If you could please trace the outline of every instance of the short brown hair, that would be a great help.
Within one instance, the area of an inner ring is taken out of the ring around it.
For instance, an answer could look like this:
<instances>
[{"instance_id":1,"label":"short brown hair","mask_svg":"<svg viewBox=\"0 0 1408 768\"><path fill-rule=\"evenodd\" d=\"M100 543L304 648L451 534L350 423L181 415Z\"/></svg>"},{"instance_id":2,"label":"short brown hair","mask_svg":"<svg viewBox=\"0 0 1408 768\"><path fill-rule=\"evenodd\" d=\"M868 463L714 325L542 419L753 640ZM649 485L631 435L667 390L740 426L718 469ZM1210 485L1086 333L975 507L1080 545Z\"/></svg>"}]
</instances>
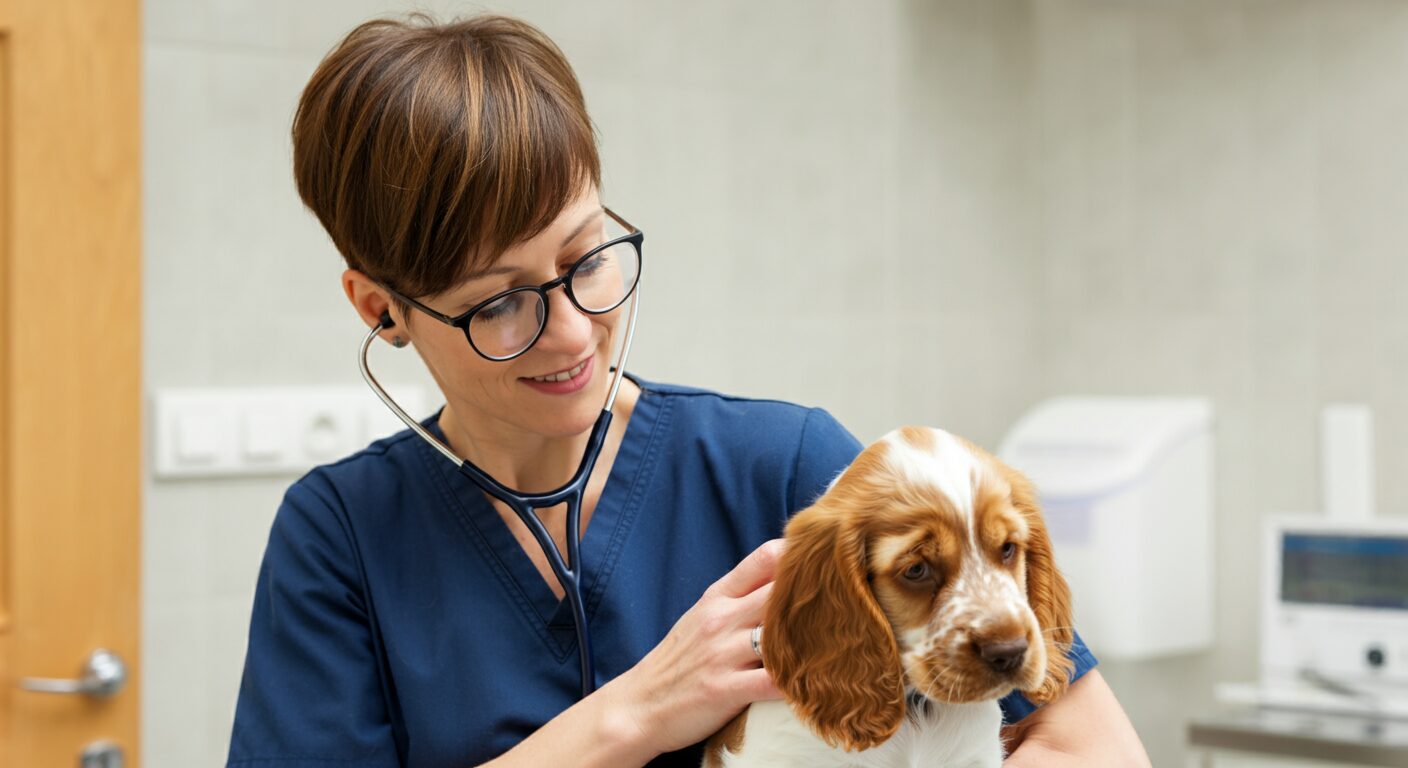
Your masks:
<instances>
[{"instance_id":1,"label":"short brown hair","mask_svg":"<svg viewBox=\"0 0 1408 768\"><path fill-rule=\"evenodd\" d=\"M318 217L349 266L408 296L432 295L452 287L469 272L491 263L503 250L542 231L589 183L601 183L596 138L576 76L559 48L537 28L515 19L489 14L443 24L418 13L405 20L377 19L358 26L321 62L302 94L292 128L294 176L303 201Z\"/></svg>"}]
</instances>

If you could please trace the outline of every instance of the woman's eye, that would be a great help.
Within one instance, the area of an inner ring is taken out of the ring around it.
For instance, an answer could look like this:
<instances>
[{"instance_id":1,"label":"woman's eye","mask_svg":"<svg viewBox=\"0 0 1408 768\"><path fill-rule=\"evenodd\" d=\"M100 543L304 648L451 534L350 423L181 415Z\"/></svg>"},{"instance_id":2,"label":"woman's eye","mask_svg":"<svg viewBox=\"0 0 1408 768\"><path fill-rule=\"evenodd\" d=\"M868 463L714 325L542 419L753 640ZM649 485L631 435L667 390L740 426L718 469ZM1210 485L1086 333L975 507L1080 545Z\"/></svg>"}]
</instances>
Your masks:
<instances>
[{"instance_id":1,"label":"woman's eye","mask_svg":"<svg viewBox=\"0 0 1408 768\"><path fill-rule=\"evenodd\" d=\"M925 579L929 576L930 572L928 564L924 562L920 562L910 566L902 574L905 579L911 581L919 581Z\"/></svg>"},{"instance_id":2,"label":"woman's eye","mask_svg":"<svg viewBox=\"0 0 1408 768\"><path fill-rule=\"evenodd\" d=\"M586 260L579 263L574 273L576 275L588 275L600 269L605 263L607 259L607 255L604 251L594 255Z\"/></svg>"},{"instance_id":3,"label":"woman's eye","mask_svg":"<svg viewBox=\"0 0 1408 768\"><path fill-rule=\"evenodd\" d=\"M504 318L513 314L519 307L522 301L518 293L502 298L480 309L475 315L475 319L479 321L490 321Z\"/></svg>"},{"instance_id":4,"label":"woman's eye","mask_svg":"<svg viewBox=\"0 0 1408 768\"><path fill-rule=\"evenodd\" d=\"M1008 542L1001 548L1001 555L1003 564L1010 563L1015 556L1017 548L1014 542Z\"/></svg>"}]
</instances>

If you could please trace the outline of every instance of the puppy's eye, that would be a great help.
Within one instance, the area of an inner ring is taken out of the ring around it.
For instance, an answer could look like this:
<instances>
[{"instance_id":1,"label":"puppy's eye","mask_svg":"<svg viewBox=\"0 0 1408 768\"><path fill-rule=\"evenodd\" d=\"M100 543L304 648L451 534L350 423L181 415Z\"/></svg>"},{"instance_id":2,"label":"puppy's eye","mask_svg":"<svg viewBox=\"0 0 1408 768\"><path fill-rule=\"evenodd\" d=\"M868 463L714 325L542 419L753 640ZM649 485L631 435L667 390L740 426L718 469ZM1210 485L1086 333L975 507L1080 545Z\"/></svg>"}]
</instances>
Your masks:
<instances>
[{"instance_id":1,"label":"puppy's eye","mask_svg":"<svg viewBox=\"0 0 1408 768\"><path fill-rule=\"evenodd\" d=\"M917 582L926 579L930 574L930 569L927 563L922 561L908 567L902 574L906 580Z\"/></svg>"},{"instance_id":2,"label":"puppy's eye","mask_svg":"<svg viewBox=\"0 0 1408 768\"><path fill-rule=\"evenodd\" d=\"M1010 563L1015 556L1017 549L1016 543L1008 542L1003 545L1001 552L1001 557L1004 564Z\"/></svg>"}]
</instances>

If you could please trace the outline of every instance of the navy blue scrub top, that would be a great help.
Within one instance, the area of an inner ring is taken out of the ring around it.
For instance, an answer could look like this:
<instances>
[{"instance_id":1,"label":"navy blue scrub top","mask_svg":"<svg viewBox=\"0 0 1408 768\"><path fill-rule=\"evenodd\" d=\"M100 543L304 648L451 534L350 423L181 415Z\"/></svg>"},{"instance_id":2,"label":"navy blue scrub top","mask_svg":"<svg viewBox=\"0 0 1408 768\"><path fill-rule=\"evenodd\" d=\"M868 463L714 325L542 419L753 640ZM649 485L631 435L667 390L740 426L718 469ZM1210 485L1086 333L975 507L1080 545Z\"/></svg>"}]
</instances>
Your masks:
<instances>
[{"instance_id":1,"label":"navy blue scrub top","mask_svg":"<svg viewBox=\"0 0 1408 768\"><path fill-rule=\"evenodd\" d=\"M228 765L274 768L463 768L490 761L577 701L581 684L570 608L558 600L482 491L419 437L407 430L334 464L315 469L290 487L274 521L257 585ZM780 536L789 517L813 501L862 448L825 410L638 381L642 392L580 546L586 570L584 591L601 685L635 665L712 584L765 541ZM698 746L655 759L650 766L699 766ZM1035 709L1018 693L1001 702L1009 722ZM1072 652L1078 677L1097 663L1078 638ZM426 425L443 439L433 418Z\"/></svg>"}]
</instances>

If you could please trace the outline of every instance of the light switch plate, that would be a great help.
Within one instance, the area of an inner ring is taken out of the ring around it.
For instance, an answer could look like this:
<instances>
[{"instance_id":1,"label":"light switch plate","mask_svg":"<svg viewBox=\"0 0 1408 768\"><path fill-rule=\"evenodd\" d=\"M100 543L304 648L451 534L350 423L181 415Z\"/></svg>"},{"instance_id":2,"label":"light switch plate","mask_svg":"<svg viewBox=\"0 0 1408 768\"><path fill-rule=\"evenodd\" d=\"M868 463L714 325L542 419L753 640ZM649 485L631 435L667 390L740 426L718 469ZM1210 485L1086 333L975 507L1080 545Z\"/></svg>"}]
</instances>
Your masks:
<instances>
[{"instance_id":1,"label":"light switch plate","mask_svg":"<svg viewBox=\"0 0 1408 768\"><path fill-rule=\"evenodd\" d=\"M314 467L354 453L375 440L406 428L374 394L363 387L287 387L261 388L166 388L154 392L152 414L152 461L155 477L163 479L249 475L298 475ZM420 419L430 414L425 388L413 385L387 387L390 393L410 415Z\"/></svg>"}]
</instances>

